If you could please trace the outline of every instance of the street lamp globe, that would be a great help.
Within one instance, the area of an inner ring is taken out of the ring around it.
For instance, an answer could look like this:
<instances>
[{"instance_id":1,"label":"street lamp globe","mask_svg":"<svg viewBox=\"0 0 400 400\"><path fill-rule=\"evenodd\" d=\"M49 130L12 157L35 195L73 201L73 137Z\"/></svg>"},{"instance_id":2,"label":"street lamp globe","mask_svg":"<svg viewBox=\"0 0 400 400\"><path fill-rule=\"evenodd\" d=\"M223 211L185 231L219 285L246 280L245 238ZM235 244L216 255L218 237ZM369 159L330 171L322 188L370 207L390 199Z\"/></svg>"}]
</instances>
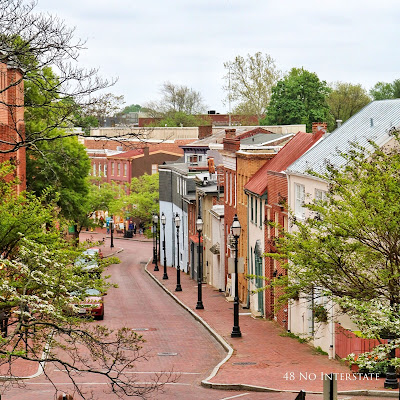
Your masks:
<instances>
[{"instance_id":1,"label":"street lamp globe","mask_svg":"<svg viewBox=\"0 0 400 400\"><path fill-rule=\"evenodd\" d=\"M241 227L240 223L236 214L235 214L232 225L231 226L231 233L232 233L234 237L239 237L241 232Z\"/></svg>"},{"instance_id":2,"label":"street lamp globe","mask_svg":"<svg viewBox=\"0 0 400 400\"><path fill-rule=\"evenodd\" d=\"M161 218L161 222L164 227L166 223L166 217L164 213L162 212Z\"/></svg>"},{"instance_id":3,"label":"street lamp globe","mask_svg":"<svg viewBox=\"0 0 400 400\"><path fill-rule=\"evenodd\" d=\"M181 220L178 213L176 213L175 220L175 225L178 229L180 226Z\"/></svg>"},{"instance_id":4,"label":"street lamp globe","mask_svg":"<svg viewBox=\"0 0 400 400\"><path fill-rule=\"evenodd\" d=\"M158 224L158 215L157 214L153 214L153 222L154 224Z\"/></svg>"},{"instance_id":5,"label":"street lamp globe","mask_svg":"<svg viewBox=\"0 0 400 400\"><path fill-rule=\"evenodd\" d=\"M203 222L200 216L199 216L196 222L196 228L198 232L202 232L203 226Z\"/></svg>"}]
</instances>

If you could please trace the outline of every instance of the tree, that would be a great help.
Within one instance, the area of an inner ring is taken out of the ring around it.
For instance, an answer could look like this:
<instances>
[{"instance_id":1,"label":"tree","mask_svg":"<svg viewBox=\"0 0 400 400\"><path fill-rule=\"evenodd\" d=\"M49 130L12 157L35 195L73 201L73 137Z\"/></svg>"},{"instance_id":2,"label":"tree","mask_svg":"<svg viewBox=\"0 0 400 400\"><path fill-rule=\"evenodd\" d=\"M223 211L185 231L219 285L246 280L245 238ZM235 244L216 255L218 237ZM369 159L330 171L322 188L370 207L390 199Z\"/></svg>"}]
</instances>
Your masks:
<instances>
[{"instance_id":1,"label":"tree","mask_svg":"<svg viewBox=\"0 0 400 400\"><path fill-rule=\"evenodd\" d=\"M139 104L134 104L127 106L119 113L122 114L126 114L132 112L139 112L143 109L142 108Z\"/></svg>"},{"instance_id":2,"label":"tree","mask_svg":"<svg viewBox=\"0 0 400 400\"><path fill-rule=\"evenodd\" d=\"M261 121L262 125L301 124L306 124L308 131L311 131L313 122L318 122L327 121L329 113L329 108L326 100L330 90L325 81L321 81L316 74L308 71L303 68L292 68L290 72L281 80L277 84L272 90L272 95L265 119Z\"/></svg>"},{"instance_id":3,"label":"tree","mask_svg":"<svg viewBox=\"0 0 400 400\"><path fill-rule=\"evenodd\" d=\"M95 288L103 292L113 285L100 278L95 279L83 269L82 265L74 263L83 249L74 247L63 239L63 223L58 217L56 204L50 198L46 204L43 198L36 198L31 193L16 195L14 188L15 181L11 179L15 166L6 163L0 166L0 210L2 217L0 221L0 283L2 289L0 293L0 311L7 328L2 330L2 336L0 342L0 364L8 368L9 375L15 375L14 361L20 359L35 362L39 365L45 361L66 372L76 392L83 398L88 398L75 378L80 372L103 376L109 384L109 391L119 396L134 396L145 398L148 393L158 389L158 384L162 384L172 378L168 376L154 376L154 385L138 386L128 371L136 361L144 358L141 349L145 340L128 328L113 330L76 317L77 306L85 297L86 289ZM101 268L118 261L114 258L99 260ZM47 373L45 368L44 373L57 391L57 385ZM7 383L3 382L2 390L7 390Z\"/></svg>"},{"instance_id":4,"label":"tree","mask_svg":"<svg viewBox=\"0 0 400 400\"><path fill-rule=\"evenodd\" d=\"M331 88L332 90L327 97L327 101L331 118L328 125L328 129L331 131L335 129L337 119L344 122L360 110L372 100L367 94L366 90L359 84L353 85L355 84L340 82L338 81L333 84Z\"/></svg>"},{"instance_id":5,"label":"tree","mask_svg":"<svg viewBox=\"0 0 400 400\"><path fill-rule=\"evenodd\" d=\"M372 152L356 145L348 154L340 154L346 160L345 167L339 168L328 164L326 172L320 174L310 171L311 174L326 181L330 187L326 200L315 201L305 205L310 211L310 216L305 220L292 220L297 229L294 233L286 233L277 243L278 254L268 254L269 257L278 258L285 262L289 272L288 293L293 293L299 290L310 296L317 287L321 295L327 296L342 307L343 311L350 315L364 334L374 338L384 337L383 332L388 332L396 337L400 337L400 259L400 239L398 226L400 222L400 173L399 132L394 132L396 142L394 148L380 148L371 142Z\"/></svg>"},{"instance_id":6,"label":"tree","mask_svg":"<svg viewBox=\"0 0 400 400\"><path fill-rule=\"evenodd\" d=\"M42 140L55 140L53 128L68 126L74 113L82 107L92 105L98 101L92 94L109 86L114 83L100 78L96 69L87 70L79 67L77 63L80 51L86 46L83 41L74 39L74 29L70 29L59 19L48 14L40 13L34 13L35 2L26 3L22 0L0 0L0 44L1 62L7 63L18 71L13 80L0 89L5 93L13 87L21 88L21 83L25 84L27 90L37 89L43 94L39 97L32 96L25 104L16 104L8 100L8 96L2 96L0 102L5 109L9 110L10 115L15 115L15 111L22 106L28 107L32 110L42 110L43 115L48 113L51 118L48 124L37 126L35 130L24 133L20 120L14 119L10 124L15 133L13 140L1 139L1 143L6 145L1 147L0 152L12 152ZM73 135L59 130L57 136ZM48 74L49 69L55 70L57 74Z\"/></svg>"},{"instance_id":7,"label":"tree","mask_svg":"<svg viewBox=\"0 0 400 400\"><path fill-rule=\"evenodd\" d=\"M395 79L392 83L382 82L378 82L373 86L375 87L371 88L369 93L374 100L378 100L391 99L400 98L400 79Z\"/></svg>"},{"instance_id":8,"label":"tree","mask_svg":"<svg viewBox=\"0 0 400 400\"><path fill-rule=\"evenodd\" d=\"M41 141L35 147L31 147L27 153L27 189L39 196L45 192L51 190L53 194L57 193L58 203L62 214L67 220L74 221L86 198L89 192L89 183L88 176L90 171L91 165L84 146L78 142L77 137L68 137L52 141Z\"/></svg>"},{"instance_id":9,"label":"tree","mask_svg":"<svg viewBox=\"0 0 400 400\"><path fill-rule=\"evenodd\" d=\"M173 127L184 127L203 126L210 122L208 122L200 116L194 115L190 115L183 112L167 112L161 119L157 119L154 123L147 125L149 126L153 126L166 127L164 126Z\"/></svg>"},{"instance_id":10,"label":"tree","mask_svg":"<svg viewBox=\"0 0 400 400\"><path fill-rule=\"evenodd\" d=\"M139 219L146 224L151 224L153 211L158 213L159 189L159 173L150 175L146 174L137 178L132 178L129 189L129 193L121 196L111 203L109 212L112 214L116 214L122 210L125 210L126 216L130 216Z\"/></svg>"},{"instance_id":11,"label":"tree","mask_svg":"<svg viewBox=\"0 0 400 400\"><path fill-rule=\"evenodd\" d=\"M225 84L223 88L227 93L227 101L233 101L238 103L233 111L240 114L256 114L260 120L265 115L265 111L269 104L271 97L272 89L276 84L281 74L276 67L275 62L270 55L258 52L253 55L248 54L246 59L237 55L233 61L224 62L224 67L228 73L224 76Z\"/></svg>"},{"instance_id":12,"label":"tree","mask_svg":"<svg viewBox=\"0 0 400 400\"><path fill-rule=\"evenodd\" d=\"M151 102L146 105L147 111L154 117L163 117L167 114L172 114L177 112L186 114L188 115L204 113L205 107L201 94L193 89L183 85L177 85L170 82L164 82L161 87L162 99L158 102Z\"/></svg>"},{"instance_id":13,"label":"tree","mask_svg":"<svg viewBox=\"0 0 400 400\"><path fill-rule=\"evenodd\" d=\"M103 126L103 123L106 117L111 117L121 112L121 106L125 103L123 95L117 96L111 93L106 93L96 97L95 101L83 108L82 112L85 117L90 117L95 118L98 122L97 126Z\"/></svg>"}]
</instances>

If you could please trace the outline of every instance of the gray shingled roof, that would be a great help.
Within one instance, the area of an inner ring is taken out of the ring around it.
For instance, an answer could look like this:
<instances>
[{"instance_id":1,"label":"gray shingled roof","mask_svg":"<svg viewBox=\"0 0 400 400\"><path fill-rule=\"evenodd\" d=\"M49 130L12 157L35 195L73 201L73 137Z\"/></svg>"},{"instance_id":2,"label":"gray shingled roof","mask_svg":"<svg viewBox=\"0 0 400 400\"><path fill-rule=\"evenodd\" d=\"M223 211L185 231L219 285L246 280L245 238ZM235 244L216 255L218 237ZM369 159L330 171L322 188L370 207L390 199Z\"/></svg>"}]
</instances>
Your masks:
<instances>
[{"instance_id":1,"label":"gray shingled roof","mask_svg":"<svg viewBox=\"0 0 400 400\"><path fill-rule=\"evenodd\" d=\"M326 160L338 167L344 164L345 160L337 152L347 152L350 148L352 142L357 143L367 149L371 149L371 145L367 142L371 140L381 146L385 144L390 138L388 132L393 127L398 127L400 124L400 99L388 100L374 101L370 103L331 133L323 138L286 169L288 173L293 173L306 174L306 171L310 169L320 173L325 172Z\"/></svg>"}]
</instances>

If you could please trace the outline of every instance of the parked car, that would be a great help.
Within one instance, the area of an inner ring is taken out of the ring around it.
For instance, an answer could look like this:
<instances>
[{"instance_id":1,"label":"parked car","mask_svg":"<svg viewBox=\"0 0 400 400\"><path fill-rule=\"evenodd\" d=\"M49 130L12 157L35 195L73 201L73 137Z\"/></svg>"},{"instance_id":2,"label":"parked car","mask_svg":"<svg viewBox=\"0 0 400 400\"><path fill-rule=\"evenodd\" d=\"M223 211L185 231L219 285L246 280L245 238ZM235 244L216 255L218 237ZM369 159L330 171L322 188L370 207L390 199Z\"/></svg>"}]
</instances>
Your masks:
<instances>
[{"instance_id":1,"label":"parked car","mask_svg":"<svg viewBox=\"0 0 400 400\"><path fill-rule=\"evenodd\" d=\"M81 316L90 316L96 319L100 320L104 320L104 296L99 290L95 289L86 289L84 294L85 298L77 303L73 304L76 313ZM79 293L71 293L71 297L78 297Z\"/></svg>"},{"instance_id":2,"label":"parked car","mask_svg":"<svg viewBox=\"0 0 400 400\"><path fill-rule=\"evenodd\" d=\"M100 266L98 262L98 257L101 258L103 257L101 250L97 248L92 248L86 250L82 252L82 255L77 258L75 262L75 266L80 267L84 273L85 272L92 273L96 275L96 277L100 277L102 271Z\"/></svg>"}]
</instances>

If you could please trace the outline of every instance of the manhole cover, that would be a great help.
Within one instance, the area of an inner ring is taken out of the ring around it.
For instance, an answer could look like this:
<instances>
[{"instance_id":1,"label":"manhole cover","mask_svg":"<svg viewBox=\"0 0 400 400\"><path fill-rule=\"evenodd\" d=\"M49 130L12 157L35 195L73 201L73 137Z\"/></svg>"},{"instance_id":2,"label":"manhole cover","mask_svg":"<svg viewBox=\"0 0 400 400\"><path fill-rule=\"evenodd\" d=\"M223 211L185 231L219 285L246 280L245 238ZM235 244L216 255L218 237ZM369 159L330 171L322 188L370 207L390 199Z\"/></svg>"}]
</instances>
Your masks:
<instances>
[{"instance_id":1,"label":"manhole cover","mask_svg":"<svg viewBox=\"0 0 400 400\"><path fill-rule=\"evenodd\" d=\"M177 356L178 354L179 353L166 352L162 352L157 354L159 356Z\"/></svg>"},{"instance_id":2,"label":"manhole cover","mask_svg":"<svg viewBox=\"0 0 400 400\"><path fill-rule=\"evenodd\" d=\"M254 362L235 362L231 364L235 365L256 365L256 363Z\"/></svg>"}]
</instances>

